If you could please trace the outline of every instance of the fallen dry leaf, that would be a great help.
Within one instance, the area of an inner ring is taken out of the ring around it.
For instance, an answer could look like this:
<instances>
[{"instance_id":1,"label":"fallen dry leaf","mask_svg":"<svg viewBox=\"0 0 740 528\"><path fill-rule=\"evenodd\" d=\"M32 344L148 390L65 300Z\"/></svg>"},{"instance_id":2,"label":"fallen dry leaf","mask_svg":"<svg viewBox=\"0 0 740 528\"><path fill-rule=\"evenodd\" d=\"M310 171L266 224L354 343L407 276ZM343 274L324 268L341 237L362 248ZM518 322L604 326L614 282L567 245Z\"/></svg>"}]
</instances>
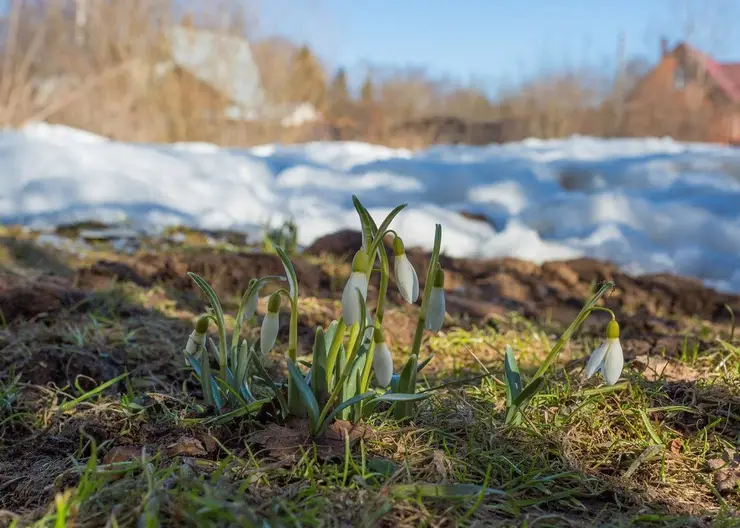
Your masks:
<instances>
[{"instance_id":1,"label":"fallen dry leaf","mask_svg":"<svg viewBox=\"0 0 740 528\"><path fill-rule=\"evenodd\" d=\"M740 481L740 456L731 450L726 450L725 455L723 459L712 459L707 462L710 469L714 470L714 484L717 490L721 493L726 493L737 489L738 482Z\"/></svg>"},{"instance_id":2,"label":"fallen dry leaf","mask_svg":"<svg viewBox=\"0 0 740 528\"><path fill-rule=\"evenodd\" d=\"M103 458L102 463L107 465L108 464L139 460L141 459L142 447L140 446L133 446L128 445L124 446L118 446L114 447L109 451L106 454Z\"/></svg>"},{"instance_id":3,"label":"fallen dry leaf","mask_svg":"<svg viewBox=\"0 0 740 528\"><path fill-rule=\"evenodd\" d=\"M342 420L338 420L331 424L322 435L315 438L311 437L307 420L291 420L284 426L269 423L264 429L249 436L249 440L265 447L272 457L286 463L294 461L303 450L315 448L319 457L324 460L343 455L345 447L345 433L349 437L350 447L362 438L367 438L371 436L372 430L369 426L362 424L355 424Z\"/></svg>"},{"instance_id":4,"label":"fallen dry leaf","mask_svg":"<svg viewBox=\"0 0 740 528\"><path fill-rule=\"evenodd\" d=\"M200 440L190 436L183 436L174 443L167 446L165 450L165 455L170 456L184 456L195 457L207 455L207 452Z\"/></svg>"}]
</instances>

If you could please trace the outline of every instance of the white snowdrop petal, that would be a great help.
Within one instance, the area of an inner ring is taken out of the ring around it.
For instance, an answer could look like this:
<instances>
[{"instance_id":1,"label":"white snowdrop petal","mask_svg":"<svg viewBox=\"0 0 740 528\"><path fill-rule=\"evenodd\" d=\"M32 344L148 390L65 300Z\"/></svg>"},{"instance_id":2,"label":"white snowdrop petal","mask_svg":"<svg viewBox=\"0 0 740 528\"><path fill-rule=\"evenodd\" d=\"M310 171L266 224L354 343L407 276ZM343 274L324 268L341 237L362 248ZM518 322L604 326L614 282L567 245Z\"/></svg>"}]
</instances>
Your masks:
<instances>
[{"instance_id":1,"label":"white snowdrop petal","mask_svg":"<svg viewBox=\"0 0 740 528\"><path fill-rule=\"evenodd\" d=\"M608 343L604 342L592 352L585 371L586 378L589 378L595 374L601 367L608 347Z\"/></svg>"},{"instance_id":2,"label":"white snowdrop petal","mask_svg":"<svg viewBox=\"0 0 740 528\"><path fill-rule=\"evenodd\" d=\"M604 364L602 370L602 374L609 385L613 385L617 383L621 375L624 363L623 352L619 338L615 339L610 339L604 360Z\"/></svg>"},{"instance_id":3,"label":"white snowdrop petal","mask_svg":"<svg viewBox=\"0 0 740 528\"><path fill-rule=\"evenodd\" d=\"M409 303L415 303L419 294L419 283L417 274L413 266L405 254L396 256L394 262L394 266L396 281L400 292L403 298Z\"/></svg>"},{"instance_id":4,"label":"white snowdrop petal","mask_svg":"<svg viewBox=\"0 0 740 528\"><path fill-rule=\"evenodd\" d=\"M354 324L359 322L361 309L356 289L359 289L364 300L367 296L367 278L365 274L361 272L352 272L352 273L345 286L342 297L342 316L347 326Z\"/></svg>"},{"instance_id":5,"label":"white snowdrop petal","mask_svg":"<svg viewBox=\"0 0 740 528\"><path fill-rule=\"evenodd\" d=\"M375 347L373 359L373 368L379 385L385 387L390 384L393 373L393 360L389 349L386 343L377 343Z\"/></svg>"},{"instance_id":6,"label":"white snowdrop petal","mask_svg":"<svg viewBox=\"0 0 740 528\"><path fill-rule=\"evenodd\" d=\"M436 332L442 328L444 321L446 310L444 292L443 288L433 287L430 293L429 302L427 309L425 325L425 328Z\"/></svg>"},{"instance_id":7,"label":"white snowdrop petal","mask_svg":"<svg viewBox=\"0 0 740 528\"><path fill-rule=\"evenodd\" d=\"M199 345L205 346L205 341L206 335L198 333L195 329L189 336L186 346L185 352L190 355L195 355L198 351Z\"/></svg>"},{"instance_id":8,"label":"white snowdrop petal","mask_svg":"<svg viewBox=\"0 0 740 528\"><path fill-rule=\"evenodd\" d=\"M264 318L262 323L260 335L260 348L262 355L266 355L271 351L275 344L277 338L279 327L279 313L272 313L268 312Z\"/></svg>"}]
</instances>

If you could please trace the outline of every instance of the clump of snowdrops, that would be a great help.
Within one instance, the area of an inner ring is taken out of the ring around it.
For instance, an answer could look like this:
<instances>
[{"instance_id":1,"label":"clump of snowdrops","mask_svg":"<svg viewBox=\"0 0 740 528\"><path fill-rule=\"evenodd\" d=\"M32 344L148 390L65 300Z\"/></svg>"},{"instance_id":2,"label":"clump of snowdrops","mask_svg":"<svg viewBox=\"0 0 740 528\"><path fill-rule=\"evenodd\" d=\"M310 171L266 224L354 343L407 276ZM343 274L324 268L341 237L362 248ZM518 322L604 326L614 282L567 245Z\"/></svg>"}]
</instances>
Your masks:
<instances>
[{"instance_id":1,"label":"clump of snowdrops","mask_svg":"<svg viewBox=\"0 0 740 528\"><path fill-rule=\"evenodd\" d=\"M416 402L430 396L431 391L417 391L417 375L433 357L418 360L424 330L439 331L445 318L444 273L440 265L441 225L435 225L434 248L431 255L424 290L420 293L417 273L407 257L402 239L389 225L405 205L401 205L392 210L379 226L356 197L352 197L362 228L362 246L354 255L351 274L344 288L341 301L341 317L325 327L316 327L310 362L298 362L299 285L293 265L283 248L275 246L286 275L252 279L239 304L231 341L227 342L223 309L216 294L204 279L193 273L188 273L210 301L211 311L198 320L185 348L186 360L200 382L205 403L214 406L223 418L241 416L255 411L268 401L277 401L283 418L289 416L307 418L311 433L319 436L337 417L354 422L369 418L385 401L396 419L403 420L413 416ZM393 272L402 297L410 305L421 299L420 313L411 350L400 373L394 373L393 357L385 337L384 312L391 271L383 240L388 234L393 237ZM284 303L290 310L288 341L285 357L289 374L285 383L277 384L265 371L261 360L275 348L280 324L280 310ZM262 321L259 338L251 342L239 338L243 324L254 317L261 289L269 282L287 282L288 288L281 287L269 295L266 314ZM376 276L379 280L378 297L373 311L367 304L368 285ZM218 328L218 344L206 336L211 322ZM210 367L213 359L218 365L217 370Z\"/></svg>"}]
</instances>

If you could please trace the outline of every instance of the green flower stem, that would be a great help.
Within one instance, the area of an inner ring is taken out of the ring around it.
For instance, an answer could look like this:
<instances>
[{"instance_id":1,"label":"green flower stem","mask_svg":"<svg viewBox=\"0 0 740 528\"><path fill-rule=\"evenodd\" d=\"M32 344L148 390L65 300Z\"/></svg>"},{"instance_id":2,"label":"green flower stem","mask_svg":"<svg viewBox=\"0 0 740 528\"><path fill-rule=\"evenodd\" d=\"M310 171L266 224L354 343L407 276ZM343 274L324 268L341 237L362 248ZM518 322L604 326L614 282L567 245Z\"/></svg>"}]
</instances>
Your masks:
<instances>
[{"instance_id":1,"label":"green flower stem","mask_svg":"<svg viewBox=\"0 0 740 528\"><path fill-rule=\"evenodd\" d=\"M373 339L371 339L367 354L367 360L363 368L359 393L363 393L367 391L369 387L370 378L372 370L372 365L374 354L375 343Z\"/></svg>"},{"instance_id":2,"label":"green flower stem","mask_svg":"<svg viewBox=\"0 0 740 528\"><path fill-rule=\"evenodd\" d=\"M426 318L425 317L425 311L423 307L417 322L417 324L412 345L411 352L412 355L418 355L420 350Z\"/></svg>"},{"instance_id":3,"label":"green flower stem","mask_svg":"<svg viewBox=\"0 0 740 528\"><path fill-rule=\"evenodd\" d=\"M291 313L289 331L288 355L291 361L296 362L297 356L297 341L298 315L297 304L291 300ZM294 415L300 415L301 405L299 395L294 383L291 383L289 377L288 390L288 404L290 413Z\"/></svg>"},{"instance_id":4,"label":"green flower stem","mask_svg":"<svg viewBox=\"0 0 740 528\"><path fill-rule=\"evenodd\" d=\"M599 299L615 286L615 282L606 282L593 297L586 303L577 317L561 336L535 374L530 382L530 384L543 375L555 360L567 342L573 334L581 325L589 315L593 309L597 308L596 305Z\"/></svg>"},{"instance_id":5,"label":"green flower stem","mask_svg":"<svg viewBox=\"0 0 740 528\"><path fill-rule=\"evenodd\" d=\"M358 337L360 333L360 326L365 326L358 323L352 325L350 337L350 352L340 378L324 406L317 422L320 426L323 422L328 414L331 407L340 395L346 380L352 367L360 347L361 341Z\"/></svg>"},{"instance_id":6,"label":"green flower stem","mask_svg":"<svg viewBox=\"0 0 740 528\"><path fill-rule=\"evenodd\" d=\"M351 326L350 331L349 340L347 350L351 351L354 350L355 346L358 342L359 333L361 324L360 323L356 323Z\"/></svg>"},{"instance_id":7,"label":"green flower stem","mask_svg":"<svg viewBox=\"0 0 740 528\"><path fill-rule=\"evenodd\" d=\"M376 312L376 321L378 324L382 324L384 313L385 302L386 298L390 275L389 261L384 247L380 252L381 267L380 270L380 284Z\"/></svg>"},{"instance_id":8,"label":"green flower stem","mask_svg":"<svg viewBox=\"0 0 740 528\"><path fill-rule=\"evenodd\" d=\"M327 376L329 380L333 380L333 375L340 348L343 342L346 331L346 324L341 316L340 318L329 350L327 360L327 364L326 368L327 372Z\"/></svg>"},{"instance_id":9,"label":"green flower stem","mask_svg":"<svg viewBox=\"0 0 740 528\"><path fill-rule=\"evenodd\" d=\"M611 310L607 308L598 306L595 306L589 310L589 315L591 311L603 311L609 313L611 316L612 320L616 320L616 318L615 313Z\"/></svg>"},{"instance_id":10,"label":"green flower stem","mask_svg":"<svg viewBox=\"0 0 740 528\"><path fill-rule=\"evenodd\" d=\"M441 225L437 224L435 230L435 237L433 249L427 272L419 318L417 322L411 354L418 357L420 349L426 318L427 307L433 286L434 278L439 260L439 255L441 247Z\"/></svg>"},{"instance_id":11,"label":"green flower stem","mask_svg":"<svg viewBox=\"0 0 740 528\"><path fill-rule=\"evenodd\" d=\"M297 343L298 311L296 299L291 296L289 291L283 288L279 288L276 292L284 295L289 300L291 309L289 327L289 338L287 354L291 361L296 362L297 354ZM288 378L288 408L290 413L296 416L300 415L301 409L299 394L290 376Z\"/></svg>"}]
</instances>

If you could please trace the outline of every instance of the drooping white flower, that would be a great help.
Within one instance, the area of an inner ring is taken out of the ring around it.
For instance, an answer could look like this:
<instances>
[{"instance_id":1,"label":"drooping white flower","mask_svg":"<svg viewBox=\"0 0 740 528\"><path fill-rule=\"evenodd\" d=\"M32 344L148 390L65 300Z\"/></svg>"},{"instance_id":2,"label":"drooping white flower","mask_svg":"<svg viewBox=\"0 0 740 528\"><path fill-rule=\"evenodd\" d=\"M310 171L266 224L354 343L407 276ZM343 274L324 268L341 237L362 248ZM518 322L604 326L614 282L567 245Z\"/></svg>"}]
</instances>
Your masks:
<instances>
[{"instance_id":1,"label":"drooping white flower","mask_svg":"<svg viewBox=\"0 0 740 528\"><path fill-rule=\"evenodd\" d=\"M281 301L279 292L275 292L269 297L267 313L263 319L260 334L260 348L262 355L267 355L274 347L279 329L279 312Z\"/></svg>"},{"instance_id":2,"label":"drooping white flower","mask_svg":"<svg viewBox=\"0 0 740 528\"><path fill-rule=\"evenodd\" d=\"M444 290L444 273L441 267L438 267L434 276L434 280L427 307L425 324L425 328L436 332L440 330L444 322L446 310Z\"/></svg>"},{"instance_id":3,"label":"drooping white flower","mask_svg":"<svg viewBox=\"0 0 740 528\"><path fill-rule=\"evenodd\" d=\"M350 326L360 321L361 311L361 307L357 292L358 289L363 299L367 298L368 281L366 271L367 255L360 249L354 257L352 267L352 272L346 284L343 292L341 304L342 308L342 316L346 325Z\"/></svg>"},{"instance_id":4,"label":"drooping white flower","mask_svg":"<svg viewBox=\"0 0 740 528\"><path fill-rule=\"evenodd\" d=\"M385 340L384 334L381 328L375 328L374 335L374 339L375 345L373 359L373 366L378 384L382 387L386 387L390 384L393 374L393 359Z\"/></svg>"},{"instance_id":5,"label":"drooping white flower","mask_svg":"<svg viewBox=\"0 0 740 528\"><path fill-rule=\"evenodd\" d=\"M400 292L403 298L409 303L413 304L418 299L419 291L419 283L417 273L408 258L401 238L396 236L393 243L394 253L394 268L396 281Z\"/></svg>"},{"instance_id":6,"label":"drooping white flower","mask_svg":"<svg viewBox=\"0 0 740 528\"><path fill-rule=\"evenodd\" d=\"M188 341L186 345L185 352L188 355L196 355L200 347L206 347L206 334L209 324L209 320L207 316L199 318L193 331L188 337Z\"/></svg>"},{"instance_id":7,"label":"drooping white flower","mask_svg":"<svg viewBox=\"0 0 740 528\"><path fill-rule=\"evenodd\" d=\"M607 326L606 335L606 341L594 350L590 358L585 371L586 378L591 378L598 370L602 375L608 385L613 385L617 383L621 374L624 364L623 352L619 337L619 325L615 320L611 320Z\"/></svg>"}]
</instances>

